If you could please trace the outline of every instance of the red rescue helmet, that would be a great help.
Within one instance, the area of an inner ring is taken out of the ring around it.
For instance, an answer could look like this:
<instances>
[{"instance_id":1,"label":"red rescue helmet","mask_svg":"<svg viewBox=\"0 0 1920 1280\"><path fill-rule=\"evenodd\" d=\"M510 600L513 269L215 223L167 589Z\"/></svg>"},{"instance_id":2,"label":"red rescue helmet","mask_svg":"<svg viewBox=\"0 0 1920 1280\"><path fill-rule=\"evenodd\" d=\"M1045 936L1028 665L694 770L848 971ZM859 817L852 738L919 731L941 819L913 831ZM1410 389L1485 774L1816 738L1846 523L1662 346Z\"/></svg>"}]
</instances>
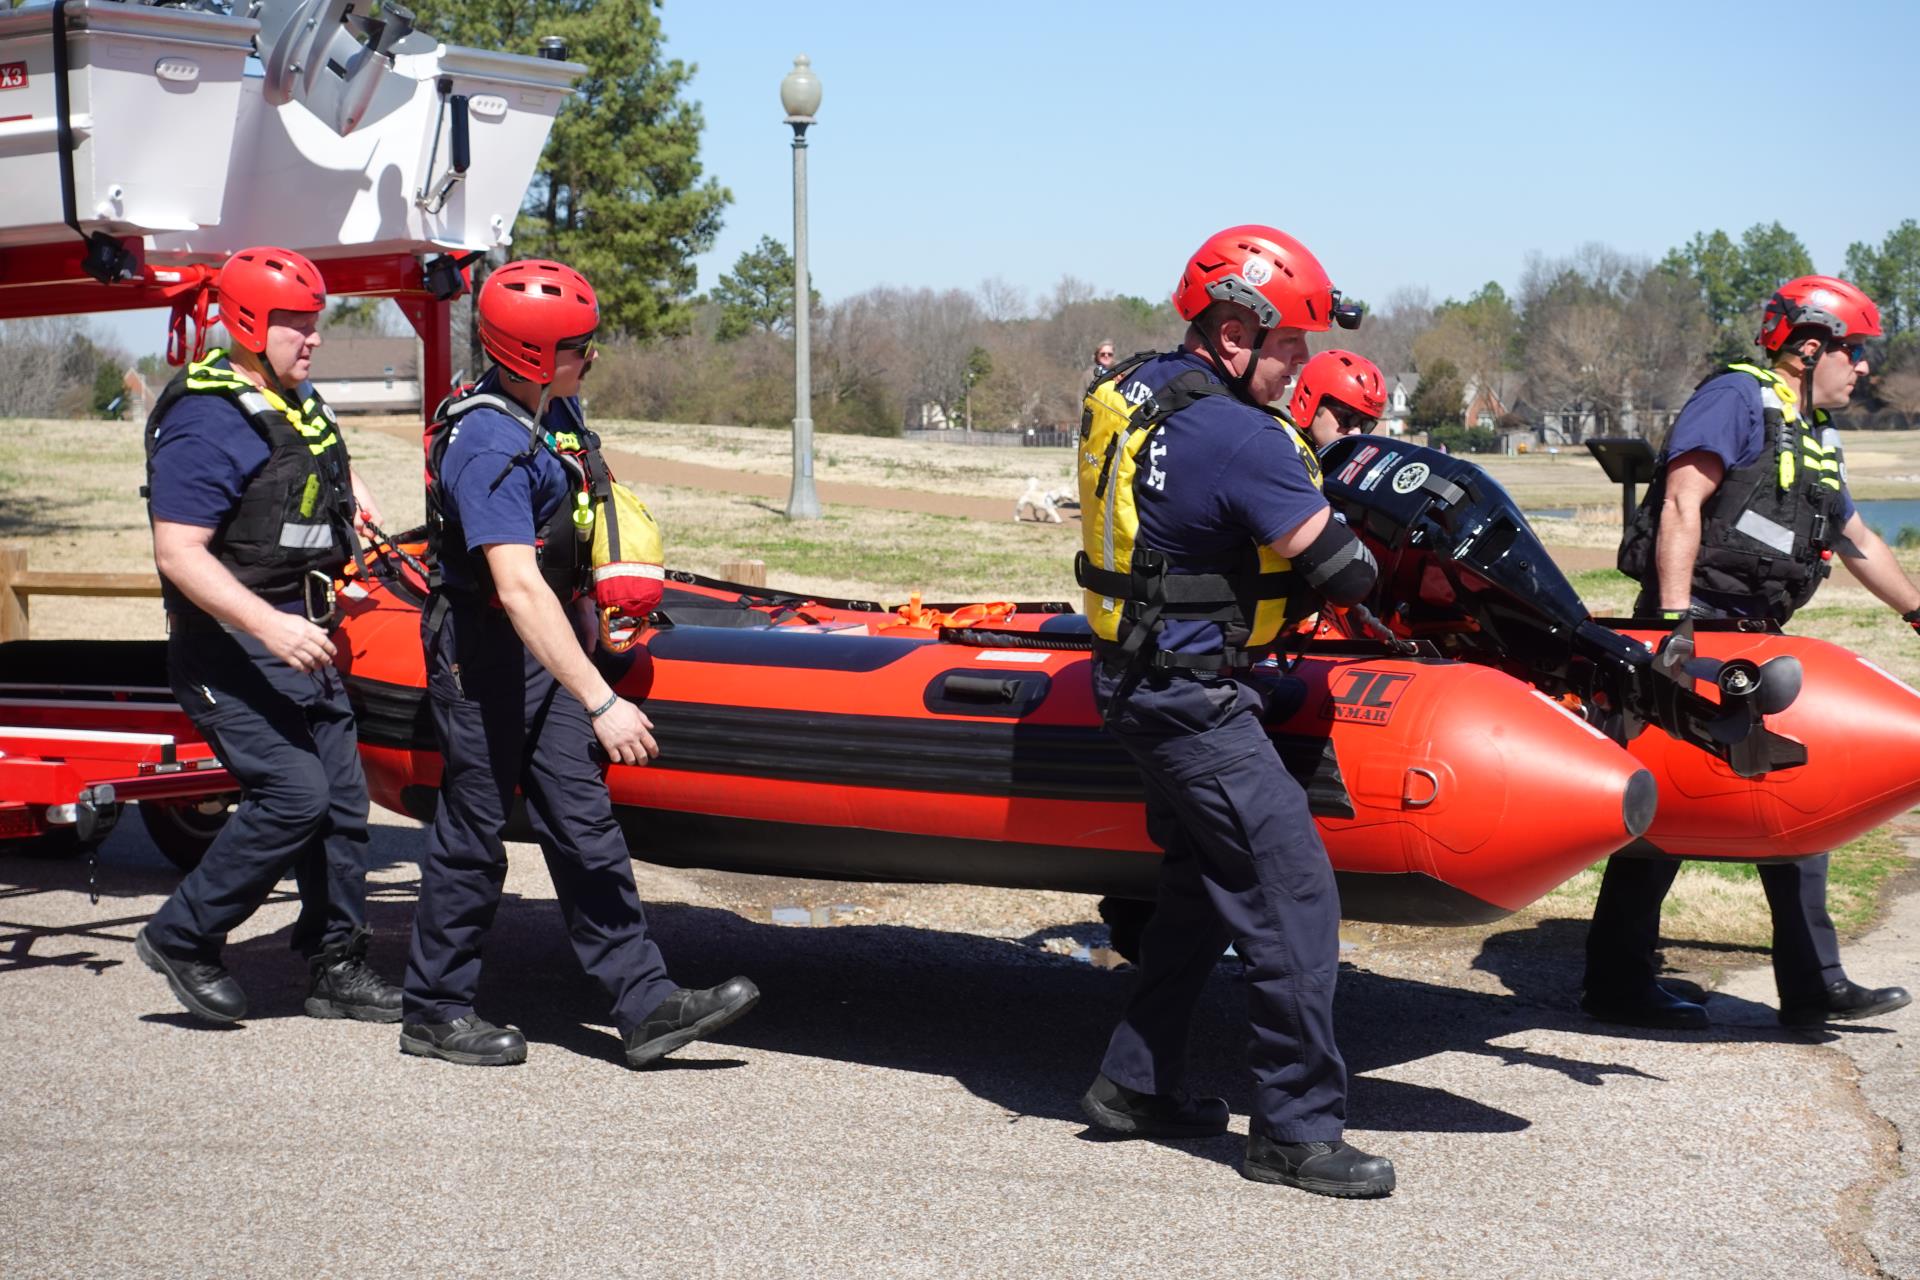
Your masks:
<instances>
[{"instance_id":1,"label":"red rescue helmet","mask_svg":"<svg viewBox=\"0 0 1920 1280\"><path fill-rule=\"evenodd\" d=\"M1757 343L1770 353L1778 352L1794 329L1807 325L1825 329L1835 338L1872 338L1882 336L1878 310L1873 300L1854 284L1831 276L1807 275L1787 282L1776 291L1765 307Z\"/></svg>"},{"instance_id":2,"label":"red rescue helmet","mask_svg":"<svg viewBox=\"0 0 1920 1280\"><path fill-rule=\"evenodd\" d=\"M239 250L223 265L216 282L219 304L218 318L239 346L258 355L265 351L271 311L279 310L307 313L321 311L326 305L325 283L317 267L303 255L281 247L263 246Z\"/></svg>"},{"instance_id":3,"label":"red rescue helmet","mask_svg":"<svg viewBox=\"0 0 1920 1280\"><path fill-rule=\"evenodd\" d=\"M480 336L484 350L507 371L544 386L554 379L557 344L590 334L598 327L599 311L596 294L584 275L563 264L548 260L526 260L507 263L488 276L478 296Z\"/></svg>"},{"instance_id":4,"label":"red rescue helmet","mask_svg":"<svg viewBox=\"0 0 1920 1280\"><path fill-rule=\"evenodd\" d=\"M1377 421L1386 408L1386 393L1382 373L1373 362L1355 353L1342 350L1328 350L1312 357L1302 368L1296 378L1288 412L1297 426L1308 429L1324 400L1332 400Z\"/></svg>"},{"instance_id":5,"label":"red rescue helmet","mask_svg":"<svg viewBox=\"0 0 1920 1280\"><path fill-rule=\"evenodd\" d=\"M1250 224L1229 228L1209 237L1189 259L1171 298L1182 319L1193 321L1214 301L1233 302L1253 312L1262 331L1283 327L1322 332L1337 322L1347 329L1358 325L1362 310L1356 304L1343 304L1318 259L1294 238L1270 226Z\"/></svg>"}]
</instances>

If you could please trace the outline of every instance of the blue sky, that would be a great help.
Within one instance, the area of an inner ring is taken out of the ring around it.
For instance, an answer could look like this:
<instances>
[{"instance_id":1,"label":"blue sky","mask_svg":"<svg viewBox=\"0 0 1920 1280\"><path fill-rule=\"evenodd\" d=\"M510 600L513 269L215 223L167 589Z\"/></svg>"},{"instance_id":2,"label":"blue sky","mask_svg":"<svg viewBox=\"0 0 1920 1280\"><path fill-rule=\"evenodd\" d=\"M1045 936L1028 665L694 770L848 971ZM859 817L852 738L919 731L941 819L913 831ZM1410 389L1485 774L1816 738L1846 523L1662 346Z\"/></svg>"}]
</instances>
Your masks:
<instances>
[{"instance_id":1,"label":"blue sky","mask_svg":"<svg viewBox=\"0 0 1920 1280\"><path fill-rule=\"evenodd\" d=\"M717 247L698 261L703 289L764 234L791 240L791 160L777 90L796 53L808 53L825 89L809 157L811 257L815 286L829 302L879 284L971 288L993 275L1039 294L1068 273L1102 290L1164 297L1186 256L1210 230L1244 220L1277 224L1313 247L1343 291L1378 301L1403 285L1461 297L1489 279L1516 285L1530 251L1562 255L1591 240L1654 258L1698 231L1780 220L1803 237L1819 269L1838 271L1850 240L1877 241L1903 218L1920 217L1920 149L1912 100L1920 4L1641 3L1237 4L1200 30L1192 6L983 1L962 5L666 1L667 54L698 65L689 93L706 112L704 164L734 194Z\"/></svg>"}]
</instances>

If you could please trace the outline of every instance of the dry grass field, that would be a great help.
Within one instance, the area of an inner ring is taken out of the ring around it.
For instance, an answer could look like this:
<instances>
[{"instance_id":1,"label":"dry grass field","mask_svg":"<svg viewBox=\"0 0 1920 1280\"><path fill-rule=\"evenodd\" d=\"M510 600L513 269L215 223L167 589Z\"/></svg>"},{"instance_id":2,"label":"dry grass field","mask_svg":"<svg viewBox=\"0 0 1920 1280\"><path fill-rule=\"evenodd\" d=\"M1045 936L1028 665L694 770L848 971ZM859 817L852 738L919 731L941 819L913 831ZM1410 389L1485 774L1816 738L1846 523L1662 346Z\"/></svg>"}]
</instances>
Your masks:
<instances>
[{"instance_id":1,"label":"dry grass field","mask_svg":"<svg viewBox=\"0 0 1920 1280\"><path fill-rule=\"evenodd\" d=\"M931 516L902 511L830 507L818 523L789 523L774 498L650 484L645 473L624 476L652 506L665 528L671 564L708 574L737 559L762 558L772 582L818 592L899 601L918 590L928 599L1075 599L1069 566L1079 535L1077 526ZM27 545L34 567L126 571L150 568L150 546L138 490L144 474L138 429L122 422L15 420L0 426L0 540ZM820 435L816 475L896 490L905 509L920 495L956 493L1004 500L1008 513L1030 474L1051 485L1069 482L1066 451L947 445ZM1528 507L1575 507L1577 518L1536 520L1537 529L1597 613L1620 612L1632 602L1632 585L1604 566L1619 537L1618 498L1590 458L1488 458L1487 468ZM768 475L785 474L790 465L789 436L778 430L615 422L602 427L608 444L641 456ZM1798 619L1804 630L1861 651L1908 680L1920 682L1920 645L1843 572ZM422 511L417 452L406 439L348 423L358 468L377 491L391 531L417 524ZM33 605L35 636L161 635L158 603L44 598ZM1886 497L1920 497L1920 438L1881 433L1848 441L1854 481ZM1920 574L1920 555L1908 555L1909 567Z\"/></svg>"}]
</instances>

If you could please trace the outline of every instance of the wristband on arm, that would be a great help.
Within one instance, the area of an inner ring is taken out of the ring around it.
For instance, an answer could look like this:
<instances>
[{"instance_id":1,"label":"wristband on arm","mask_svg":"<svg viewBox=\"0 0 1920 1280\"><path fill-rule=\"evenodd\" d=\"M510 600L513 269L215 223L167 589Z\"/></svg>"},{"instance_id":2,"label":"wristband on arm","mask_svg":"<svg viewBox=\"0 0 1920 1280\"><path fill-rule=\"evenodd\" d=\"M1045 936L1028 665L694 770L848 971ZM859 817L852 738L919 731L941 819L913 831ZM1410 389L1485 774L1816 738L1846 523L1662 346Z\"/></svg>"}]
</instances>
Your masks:
<instances>
[{"instance_id":1,"label":"wristband on arm","mask_svg":"<svg viewBox=\"0 0 1920 1280\"><path fill-rule=\"evenodd\" d=\"M1920 607L1901 614L1902 620L1907 623L1915 630L1916 634L1920 634Z\"/></svg>"},{"instance_id":2,"label":"wristband on arm","mask_svg":"<svg viewBox=\"0 0 1920 1280\"><path fill-rule=\"evenodd\" d=\"M598 706L588 711L590 721L595 721L611 710L619 700L618 692L610 692L606 700Z\"/></svg>"}]
</instances>

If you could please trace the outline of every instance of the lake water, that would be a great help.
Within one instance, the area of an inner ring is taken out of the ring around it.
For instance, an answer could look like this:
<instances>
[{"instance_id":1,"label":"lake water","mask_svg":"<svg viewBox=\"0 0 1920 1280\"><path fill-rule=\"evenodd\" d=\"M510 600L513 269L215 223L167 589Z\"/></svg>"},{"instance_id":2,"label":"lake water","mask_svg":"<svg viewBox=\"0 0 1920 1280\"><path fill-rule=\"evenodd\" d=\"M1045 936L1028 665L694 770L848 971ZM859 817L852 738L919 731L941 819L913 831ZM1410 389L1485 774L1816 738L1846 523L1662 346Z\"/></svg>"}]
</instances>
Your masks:
<instances>
[{"instance_id":1,"label":"lake water","mask_svg":"<svg viewBox=\"0 0 1920 1280\"><path fill-rule=\"evenodd\" d=\"M1857 501L1856 505L1865 522L1886 540L1893 541L1903 527L1910 526L1920 530L1920 499Z\"/></svg>"},{"instance_id":2,"label":"lake water","mask_svg":"<svg viewBox=\"0 0 1920 1280\"><path fill-rule=\"evenodd\" d=\"M1901 499L1897 500L1866 500L1857 502L1856 506L1866 523L1886 540L1892 542L1904 526L1920 529L1920 499ZM1571 518L1577 513L1573 507L1527 509L1525 513L1529 518Z\"/></svg>"}]
</instances>

